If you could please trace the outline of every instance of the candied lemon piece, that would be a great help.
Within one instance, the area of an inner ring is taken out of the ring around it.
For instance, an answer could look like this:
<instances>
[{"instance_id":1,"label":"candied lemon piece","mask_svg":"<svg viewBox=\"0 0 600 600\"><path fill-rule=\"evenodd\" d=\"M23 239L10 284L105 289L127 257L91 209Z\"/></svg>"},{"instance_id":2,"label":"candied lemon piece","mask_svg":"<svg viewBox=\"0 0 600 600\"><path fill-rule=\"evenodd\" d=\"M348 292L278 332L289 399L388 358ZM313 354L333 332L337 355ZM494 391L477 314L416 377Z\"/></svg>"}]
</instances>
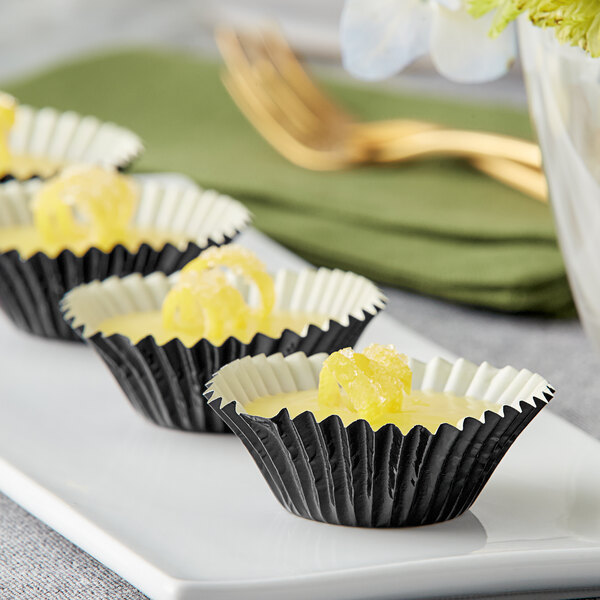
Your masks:
<instances>
[{"instance_id":1,"label":"candied lemon piece","mask_svg":"<svg viewBox=\"0 0 600 600\"><path fill-rule=\"evenodd\" d=\"M199 273L195 271L182 272L179 282L166 297L162 307L164 324L169 329L194 333L201 337L207 337L211 339L222 339L228 332L243 329L247 321L247 316L249 309L239 291L228 283L227 279L222 271L214 269Z\"/></svg>"},{"instance_id":2,"label":"candied lemon piece","mask_svg":"<svg viewBox=\"0 0 600 600\"><path fill-rule=\"evenodd\" d=\"M130 222L135 209L138 193L137 185L129 177L119 174L116 170L97 166L87 167L78 166L66 170L42 186L34 199L32 207L35 226L45 243L52 245L70 245L85 242L106 251L112 249L116 244L125 242Z\"/></svg>"},{"instance_id":3,"label":"candied lemon piece","mask_svg":"<svg viewBox=\"0 0 600 600\"><path fill-rule=\"evenodd\" d=\"M213 269L219 267L226 267L235 273L242 276L255 284L260 295L261 301L261 307L257 314L261 317L267 317L271 312L275 302L275 293L273 280L266 270L264 263L252 252L235 244L231 244L221 247L213 247L206 250L196 259L192 261L182 269L182 274L192 271L200 273L208 269Z\"/></svg>"},{"instance_id":4,"label":"candied lemon piece","mask_svg":"<svg viewBox=\"0 0 600 600\"><path fill-rule=\"evenodd\" d=\"M367 420L383 412L396 412L401 410L403 399L410 393L412 376L406 357L396 352L392 346L372 344L361 353L354 352L351 348L346 348L332 354L325 360L320 374L318 396L318 401L321 406L335 407L339 406L358 413Z\"/></svg>"},{"instance_id":5,"label":"candied lemon piece","mask_svg":"<svg viewBox=\"0 0 600 600\"><path fill-rule=\"evenodd\" d=\"M375 375L386 389L403 390L402 396L409 394L412 387L412 372L408 364L408 360L406 356L397 352L392 345L371 344L364 349L363 353L367 358L371 360L371 365L375 364ZM389 408L395 409L396 407L392 404L388 404ZM399 410L401 402L401 400L397 407Z\"/></svg>"},{"instance_id":6,"label":"candied lemon piece","mask_svg":"<svg viewBox=\"0 0 600 600\"><path fill-rule=\"evenodd\" d=\"M6 173L10 169L11 159L11 153L9 147L9 134L15 121L17 104L16 100L10 95L0 92L0 174Z\"/></svg>"},{"instance_id":7,"label":"candied lemon piece","mask_svg":"<svg viewBox=\"0 0 600 600\"><path fill-rule=\"evenodd\" d=\"M227 246L209 248L182 269L179 280L166 296L162 306L163 323L166 328L213 340L220 340L227 336L236 335L243 338L248 332L250 320L259 321L266 319L272 311L275 300L274 284L263 263L251 252L239 246L231 244ZM248 306L242 295L226 278L220 267L225 267L255 284L260 294L260 307L255 309Z\"/></svg>"}]
</instances>

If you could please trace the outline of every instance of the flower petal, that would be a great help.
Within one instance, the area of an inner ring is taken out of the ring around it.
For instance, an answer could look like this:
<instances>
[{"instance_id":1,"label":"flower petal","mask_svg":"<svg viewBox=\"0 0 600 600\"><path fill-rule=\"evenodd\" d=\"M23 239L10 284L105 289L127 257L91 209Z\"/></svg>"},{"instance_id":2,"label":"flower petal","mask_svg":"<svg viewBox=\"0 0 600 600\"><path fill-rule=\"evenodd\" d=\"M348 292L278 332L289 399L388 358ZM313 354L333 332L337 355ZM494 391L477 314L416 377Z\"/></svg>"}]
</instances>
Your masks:
<instances>
[{"instance_id":1,"label":"flower petal","mask_svg":"<svg viewBox=\"0 0 600 600\"><path fill-rule=\"evenodd\" d=\"M430 46L431 58L438 71L447 78L462 83L472 83L492 80L504 75L513 63L516 55L516 38L514 27L510 26L496 38L491 38L489 34L493 17L492 13L479 18L474 18L463 8L456 11L449 10L437 3L434 7L434 12Z\"/></svg>"},{"instance_id":2,"label":"flower petal","mask_svg":"<svg viewBox=\"0 0 600 600\"><path fill-rule=\"evenodd\" d=\"M428 48L431 19L431 6L422 0L346 0L342 15L340 32L343 62L346 69L359 78L373 80L389 77L402 69L416 58L426 53Z\"/></svg>"}]
</instances>

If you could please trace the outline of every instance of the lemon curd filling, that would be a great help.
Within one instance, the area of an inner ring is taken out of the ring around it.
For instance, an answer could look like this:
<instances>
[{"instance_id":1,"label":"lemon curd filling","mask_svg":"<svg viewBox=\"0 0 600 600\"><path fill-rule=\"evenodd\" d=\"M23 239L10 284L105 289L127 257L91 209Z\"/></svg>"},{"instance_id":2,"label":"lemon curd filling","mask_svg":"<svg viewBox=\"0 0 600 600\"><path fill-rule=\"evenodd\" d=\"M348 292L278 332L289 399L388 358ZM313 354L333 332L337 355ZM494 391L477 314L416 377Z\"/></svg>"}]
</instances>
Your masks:
<instances>
[{"instance_id":1,"label":"lemon curd filling","mask_svg":"<svg viewBox=\"0 0 600 600\"><path fill-rule=\"evenodd\" d=\"M17 102L12 96L0 92L0 177L10 173L18 179L27 179L35 175L50 177L67 164L66 163L42 156L22 155L12 153L9 146L9 135L16 119Z\"/></svg>"},{"instance_id":2,"label":"lemon curd filling","mask_svg":"<svg viewBox=\"0 0 600 600\"><path fill-rule=\"evenodd\" d=\"M46 241L37 229L33 225L21 226L0 228L0 253L15 249L25 260L38 252L42 252L52 258L56 257L61 251L68 249L78 256L85 254L95 243L85 240L72 241L67 243L51 242ZM189 241L184 235L157 229L130 227L125 238L115 242L107 251L118 243L122 244L131 252L138 250L141 244L146 243L155 248L160 248L169 242L177 247Z\"/></svg>"},{"instance_id":3,"label":"lemon curd filling","mask_svg":"<svg viewBox=\"0 0 600 600\"><path fill-rule=\"evenodd\" d=\"M134 181L112 169L90 166L86 167L72 167L42 185L33 199L31 207L34 222L30 224L0 228L0 251L16 250L26 259L40 250L53 258L66 248L77 254L84 254L90 247L95 247L108 252L119 243L135 252L144 241L156 248L163 246L168 242L178 245L184 245L187 239L182 235L150 228L138 228L130 224L138 199L139 191Z\"/></svg>"},{"instance_id":4,"label":"lemon curd filling","mask_svg":"<svg viewBox=\"0 0 600 600\"><path fill-rule=\"evenodd\" d=\"M278 394L259 398L243 405L248 414L269 418L278 414L283 408L287 408L292 418L306 411L313 412L318 422L332 415L338 415L346 426L359 419L366 419L374 430L388 424L394 424L405 434L414 426L422 425L434 434L442 423L457 425L459 421L468 416L479 419L486 410L498 411L498 405L467 397L461 397L450 394L415 390L405 397L402 409L395 411L384 411L374 414L357 412L344 407L323 406L318 400L318 390L313 390Z\"/></svg>"},{"instance_id":5,"label":"lemon curd filling","mask_svg":"<svg viewBox=\"0 0 600 600\"><path fill-rule=\"evenodd\" d=\"M322 327L328 319L328 315L298 311L283 311L274 309L276 298L274 282L261 261L251 252L234 244L205 250L200 256L186 265L180 273L178 282L173 286L163 301L161 310L116 315L102 321L95 329L106 335L118 333L125 335L134 343L152 334L158 344L163 344L174 338L179 338L186 346L191 346L203 338L218 346L231 336L248 343L256 333L262 333L271 337L279 337L285 328L300 334L311 323ZM231 284L225 273L225 269L244 278L249 283L254 285L261 300L256 307L249 305L239 290Z\"/></svg>"},{"instance_id":6,"label":"lemon curd filling","mask_svg":"<svg viewBox=\"0 0 600 600\"><path fill-rule=\"evenodd\" d=\"M406 357L397 353L392 347L373 344L361 354L346 348L329 356L324 363L320 376L318 389L264 396L243 404L243 410L249 414L269 418L278 414L283 408L287 408L292 418L306 411L313 412L318 422L332 415L338 415L346 426L359 419L367 420L375 430L387 424L395 424L404 434L417 425L422 425L434 434L442 423L448 423L455 426L466 417L481 418L486 410L499 411L499 405L474 398L458 396L448 393L411 390L411 374Z\"/></svg>"},{"instance_id":7,"label":"lemon curd filling","mask_svg":"<svg viewBox=\"0 0 600 600\"><path fill-rule=\"evenodd\" d=\"M16 118L16 110L17 104L15 99L10 95L0 92L0 174L6 174L9 170L12 158L9 146L9 135Z\"/></svg>"},{"instance_id":8,"label":"lemon curd filling","mask_svg":"<svg viewBox=\"0 0 600 600\"><path fill-rule=\"evenodd\" d=\"M197 343L203 336L216 346L224 342L228 334L224 333L217 335L209 334L205 336L201 333L187 332L169 328L164 325L162 312L158 310L119 315L106 319L99 324L97 329L106 336L118 333L127 336L134 344L149 335L153 335L158 345L163 345L175 337L181 340L184 345L190 347ZM249 342L255 334L259 332L272 337L279 337L284 329L289 329L297 333L301 333L305 326L310 323L320 326L327 320L326 316L309 313L276 311L262 319L254 318L248 321L244 331L238 329L229 333L245 343Z\"/></svg>"},{"instance_id":9,"label":"lemon curd filling","mask_svg":"<svg viewBox=\"0 0 600 600\"><path fill-rule=\"evenodd\" d=\"M39 176L43 178L47 178L54 175L69 164L65 161L60 161L49 157L23 154L11 154L7 160L0 163L0 177L7 174L12 174L17 180L25 180L35 176Z\"/></svg>"}]
</instances>

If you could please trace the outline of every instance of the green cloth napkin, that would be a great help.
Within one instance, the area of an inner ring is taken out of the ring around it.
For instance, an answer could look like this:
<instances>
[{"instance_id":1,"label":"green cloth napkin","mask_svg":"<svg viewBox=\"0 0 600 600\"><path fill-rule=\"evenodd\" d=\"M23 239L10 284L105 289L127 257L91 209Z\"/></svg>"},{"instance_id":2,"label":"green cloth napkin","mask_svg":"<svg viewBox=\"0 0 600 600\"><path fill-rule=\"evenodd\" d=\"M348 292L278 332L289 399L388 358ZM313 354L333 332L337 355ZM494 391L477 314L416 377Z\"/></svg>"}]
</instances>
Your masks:
<instances>
[{"instance_id":1,"label":"green cloth napkin","mask_svg":"<svg viewBox=\"0 0 600 600\"><path fill-rule=\"evenodd\" d=\"M79 60L6 87L24 103L80 111L130 127L144 138L147 152L135 166L136 171L181 171L207 187L213 187L243 201L255 214L255 226L316 264L352 269L382 282L453 300L508 311L529 311L557 315L572 311L572 301L548 208L478 173L458 160L431 160L388 167L369 167L334 173L311 172L292 165L276 153L243 118L220 83L218 65L172 51L130 50ZM329 91L359 117L369 119L404 117L427 119L455 126L532 137L527 114L505 107L482 106L418 96L400 95L370 87L328 82Z\"/></svg>"}]
</instances>

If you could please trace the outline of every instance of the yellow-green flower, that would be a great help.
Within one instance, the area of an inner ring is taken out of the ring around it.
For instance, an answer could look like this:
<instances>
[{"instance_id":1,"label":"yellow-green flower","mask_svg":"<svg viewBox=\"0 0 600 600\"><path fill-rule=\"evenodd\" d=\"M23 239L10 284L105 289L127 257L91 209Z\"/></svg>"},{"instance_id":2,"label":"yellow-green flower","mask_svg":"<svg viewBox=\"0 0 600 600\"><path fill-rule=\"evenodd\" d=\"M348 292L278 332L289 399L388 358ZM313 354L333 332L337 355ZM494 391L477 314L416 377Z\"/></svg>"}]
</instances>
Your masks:
<instances>
[{"instance_id":1,"label":"yellow-green flower","mask_svg":"<svg viewBox=\"0 0 600 600\"><path fill-rule=\"evenodd\" d=\"M526 14L533 24L540 27L551 27L555 29L556 36L561 42L580 47L594 57L600 57L600 0L469 0L469 12L477 18L495 10L491 31L491 35L496 36L505 28L507 24L521 14Z\"/></svg>"}]
</instances>

